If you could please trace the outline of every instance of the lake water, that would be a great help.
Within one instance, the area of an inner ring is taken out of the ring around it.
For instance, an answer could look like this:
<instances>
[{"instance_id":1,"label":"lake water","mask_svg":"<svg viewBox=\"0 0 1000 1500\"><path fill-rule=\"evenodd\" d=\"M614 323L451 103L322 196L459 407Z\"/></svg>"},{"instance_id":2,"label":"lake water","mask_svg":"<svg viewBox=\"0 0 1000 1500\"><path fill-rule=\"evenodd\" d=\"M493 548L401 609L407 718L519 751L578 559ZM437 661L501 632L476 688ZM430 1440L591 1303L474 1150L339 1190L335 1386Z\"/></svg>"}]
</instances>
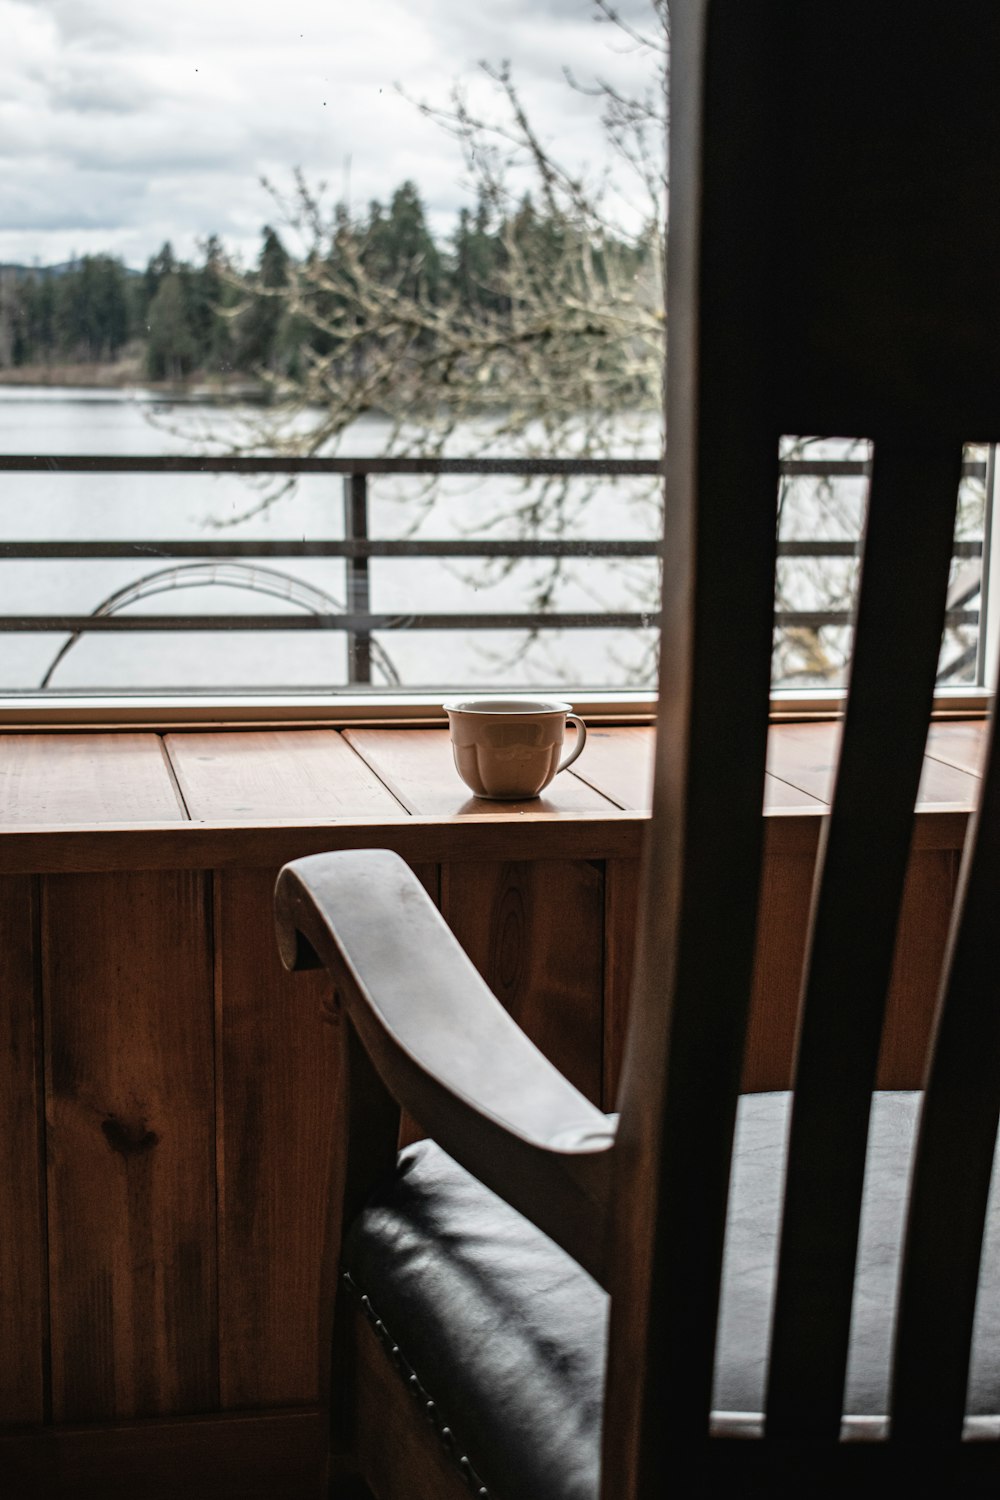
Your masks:
<instances>
[{"instance_id":1,"label":"lake water","mask_svg":"<svg viewBox=\"0 0 1000 1500\"><path fill-rule=\"evenodd\" d=\"M0 488L0 536L7 540L127 539L136 542L135 559L0 562L5 615L90 613L116 592L174 565L157 556L157 541L205 538L327 540L343 537L341 476L304 476L290 493L261 510L268 492L257 479L236 476L7 473ZM347 649L342 631L138 633L82 636L62 658L51 678L52 691L223 690L280 691L344 687ZM650 680L654 631L558 631L527 644L523 632L387 632L376 638L404 686L448 689L469 686L569 683L599 686ZM225 450L252 411L184 402L172 406L143 393L0 387L0 453L131 455ZM518 535L516 513L533 499L516 479L444 479L430 496L422 480L376 477L369 481L371 536L385 538L505 537ZM547 564L527 559L500 573L477 560L377 559L371 562L371 608L381 612L488 612L532 608L532 594L545 582ZM657 581L654 561L583 561L567 564L552 588L552 607L564 610L655 610ZM573 491L564 524L571 537L655 537L659 521L651 482L621 481ZM128 613L302 613L294 604L238 587L213 585L155 594L121 610ZM0 692L36 690L67 637L33 632L0 636ZM345 600L345 564L339 559L274 558L261 561L328 595L339 609ZM344 437L339 453L375 456L382 451L388 428L377 419L362 420Z\"/></svg>"}]
</instances>

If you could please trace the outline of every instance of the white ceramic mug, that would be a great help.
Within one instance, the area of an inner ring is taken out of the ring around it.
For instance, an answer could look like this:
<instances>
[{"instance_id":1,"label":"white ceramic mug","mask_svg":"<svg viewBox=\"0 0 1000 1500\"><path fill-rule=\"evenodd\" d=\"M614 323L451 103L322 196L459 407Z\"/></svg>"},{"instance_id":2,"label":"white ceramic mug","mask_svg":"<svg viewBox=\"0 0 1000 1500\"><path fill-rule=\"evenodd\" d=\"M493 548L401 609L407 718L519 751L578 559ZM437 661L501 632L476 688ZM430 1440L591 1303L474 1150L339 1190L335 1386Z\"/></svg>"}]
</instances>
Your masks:
<instances>
[{"instance_id":1,"label":"white ceramic mug","mask_svg":"<svg viewBox=\"0 0 1000 1500\"><path fill-rule=\"evenodd\" d=\"M584 748L587 728L568 703L540 698L469 698L448 701L442 705L448 714L454 760L460 776L477 796L498 800L522 800L538 796L558 773L573 763ZM569 753L561 758L567 721L576 727L575 743Z\"/></svg>"}]
</instances>

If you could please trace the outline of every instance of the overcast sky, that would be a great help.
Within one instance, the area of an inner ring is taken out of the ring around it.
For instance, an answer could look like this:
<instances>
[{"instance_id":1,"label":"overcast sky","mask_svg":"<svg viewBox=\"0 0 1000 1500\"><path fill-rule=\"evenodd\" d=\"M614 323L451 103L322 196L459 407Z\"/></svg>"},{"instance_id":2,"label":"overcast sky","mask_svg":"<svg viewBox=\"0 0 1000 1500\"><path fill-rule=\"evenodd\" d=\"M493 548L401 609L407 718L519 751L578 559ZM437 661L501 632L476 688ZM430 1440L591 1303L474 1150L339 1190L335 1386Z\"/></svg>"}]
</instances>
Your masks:
<instances>
[{"instance_id":1,"label":"overcast sky","mask_svg":"<svg viewBox=\"0 0 1000 1500\"><path fill-rule=\"evenodd\" d=\"M180 255L196 257L198 243L213 231L248 260L256 256L261 225L278 217L260 176L286 186L296 165L340 197L347 185L355 209L410 178L417 182L439 231L444 231L462 202L463 167L456 145L399 93L445 105L453 82L463 79L486 106L489 95L476 63L509 58L541 134L566 154L596 162L601 140L592 103L568 90L561 71L565 63L584 81L602 74L631 89L648 76L648 63L595 18L591 0L248 0L0 0L0 261L55 263L80 254L111 251L138 267L169 238ZM619 9L646 22L649 0L626 0Z\"/></svg>"}]
</instances>

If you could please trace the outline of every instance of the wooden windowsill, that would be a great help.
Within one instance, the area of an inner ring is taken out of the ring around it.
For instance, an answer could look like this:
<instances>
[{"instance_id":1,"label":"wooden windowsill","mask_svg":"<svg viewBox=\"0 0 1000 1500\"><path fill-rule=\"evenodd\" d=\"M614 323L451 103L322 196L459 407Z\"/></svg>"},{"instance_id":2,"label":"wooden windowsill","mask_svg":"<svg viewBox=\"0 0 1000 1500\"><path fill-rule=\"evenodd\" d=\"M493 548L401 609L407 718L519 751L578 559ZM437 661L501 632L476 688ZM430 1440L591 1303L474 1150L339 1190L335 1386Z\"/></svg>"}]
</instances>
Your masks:
<instances>
[{"instance_id":1,"label":"wooden windowsill","mask_svg":"<svg viewBox=\"0 0 1000 1500\"><path fill-rule=\"evenodd\" d=\"M0 734L0 872L263 865L319 849L380 843L414 859L559 857L584 859L638 855L651 800L654 731L650 726L593 726L581 758L537 799L520 803L495 803L472 797L453 768L447 731L439 728L274 729ZM819 816L829 805L839 729L838 723L778 723L771 732L764 807L771 849L803 850L815 843ZM918 810L917 845L957 848L975 797L986 736L982 720L940 722L931 727Z\"/></svg>"}]
</instances>

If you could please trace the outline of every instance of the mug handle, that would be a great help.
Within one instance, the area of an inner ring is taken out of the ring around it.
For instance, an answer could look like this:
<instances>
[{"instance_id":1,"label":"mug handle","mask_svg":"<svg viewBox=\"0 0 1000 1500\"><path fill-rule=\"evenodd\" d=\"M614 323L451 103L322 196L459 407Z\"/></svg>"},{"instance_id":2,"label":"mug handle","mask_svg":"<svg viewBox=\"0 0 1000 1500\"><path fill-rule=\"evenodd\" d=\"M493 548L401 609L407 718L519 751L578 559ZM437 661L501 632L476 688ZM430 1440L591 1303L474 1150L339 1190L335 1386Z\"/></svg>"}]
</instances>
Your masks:
<instances>
[{"instance_id":1,"label":"mug handle","mask_svg":"<svg viewBox=\"0 0 1000 1500\"><path fill-rule=\"evenodd\" d=\"M567 723L572 723L576 729L575 742L571 751L560 763L555 774L567 769L580 755L585 745L587 734L586 726L581 718L574 714L567 712L566 719Z\"/></svg>"}]
</instances>

